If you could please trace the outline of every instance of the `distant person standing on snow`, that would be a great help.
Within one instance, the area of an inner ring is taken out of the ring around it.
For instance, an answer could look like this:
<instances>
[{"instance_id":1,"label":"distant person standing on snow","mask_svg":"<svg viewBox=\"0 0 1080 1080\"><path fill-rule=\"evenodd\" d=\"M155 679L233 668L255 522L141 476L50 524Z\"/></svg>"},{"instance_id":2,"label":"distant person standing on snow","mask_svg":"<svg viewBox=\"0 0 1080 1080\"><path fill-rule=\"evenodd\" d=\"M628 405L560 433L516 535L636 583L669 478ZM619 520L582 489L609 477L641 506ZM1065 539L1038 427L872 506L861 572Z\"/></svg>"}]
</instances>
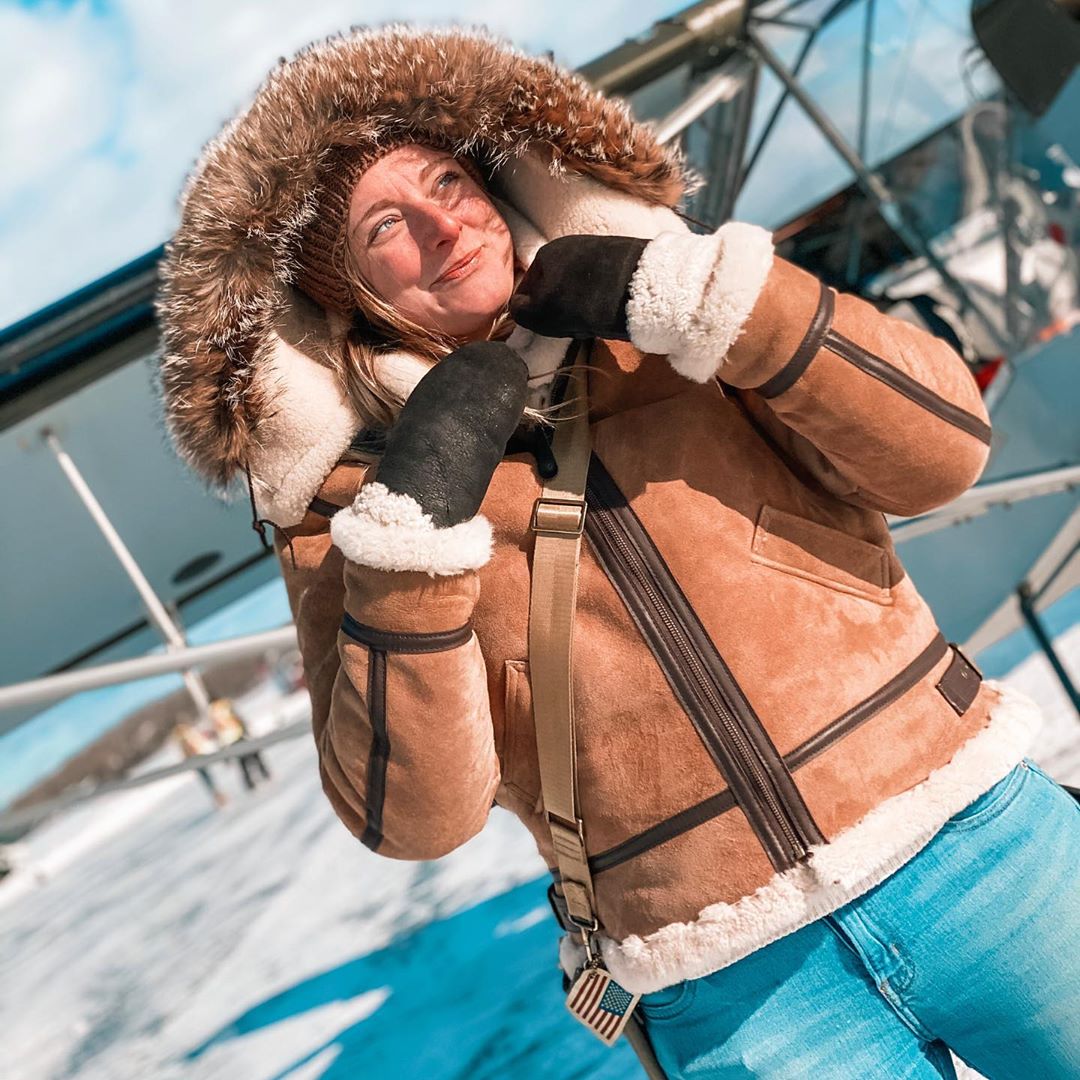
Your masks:
<instances>
[{"instance_id":1,"label":"distant person standing on snow","mask_svg":"<svg viewBox=\"0 0 1080 1080\"><path fill-rule=\"evenodd\" d=\"M237 713L230 699L220 698L211 703L208 711L221 747L250 738L247 728L242 719ZM260 751L256 749L238 756L238 761L245 786L249 791L254 789L257 782L252 771L256 769L261 773L264 780L269 780L271 775Z\"/></svg>"},{"instance_id":2,"label":"distant person standing on snow","mask_svg":"<svg viewBox=\"0 0 1080 1080\"><path fill-rule=\"evenodd\" d=\"M217 749L215 743L202 731L192 723L184 721L176 724L172 734L185 759L193 758L212 753ZM224 808L228 803L228 797L217 785L206 766L199 766L195 771L212 797L218 809Z\"/></svg>"}]
</instances>

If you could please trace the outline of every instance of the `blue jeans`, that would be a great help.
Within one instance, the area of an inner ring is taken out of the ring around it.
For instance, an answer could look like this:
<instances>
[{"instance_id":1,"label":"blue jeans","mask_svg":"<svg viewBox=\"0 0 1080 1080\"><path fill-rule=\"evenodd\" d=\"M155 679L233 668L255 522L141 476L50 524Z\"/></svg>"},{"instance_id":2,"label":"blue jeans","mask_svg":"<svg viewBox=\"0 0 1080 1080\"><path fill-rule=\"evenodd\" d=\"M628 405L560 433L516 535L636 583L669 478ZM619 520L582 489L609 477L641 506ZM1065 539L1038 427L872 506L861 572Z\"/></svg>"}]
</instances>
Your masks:
<instances>
[{"instance_id":1,"label":"blue jeans","mask_svg":"<svg viewBox=\"0 0 1080 1080\"><path fill-rule=\"evenodd\" d=\"M1001 780L945 824L926 847L880 884L833 912L717 972L645 995L638 1004L658 1059L670 1078L821 1078L825 1080L956 1077L948 1050L991 1080L1076 1080L1080 1075L1080 803L1026 757Z\"/></svg>"}]
</instances>

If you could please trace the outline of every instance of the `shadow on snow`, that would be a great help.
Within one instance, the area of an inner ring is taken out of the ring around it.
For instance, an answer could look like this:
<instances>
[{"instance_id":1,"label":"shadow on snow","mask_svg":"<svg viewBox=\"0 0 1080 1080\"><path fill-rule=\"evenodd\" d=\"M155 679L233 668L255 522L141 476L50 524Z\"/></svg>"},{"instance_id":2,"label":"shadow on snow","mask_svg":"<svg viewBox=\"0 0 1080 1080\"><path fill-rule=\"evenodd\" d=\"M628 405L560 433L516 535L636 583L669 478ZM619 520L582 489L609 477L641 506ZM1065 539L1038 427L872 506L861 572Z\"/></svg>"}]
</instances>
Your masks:
<instances>
[{"instance_id":1,"label":"shadow on snow","mask_svg":"<svg viewBox=\"0 0 1080 1080\"><path fill-rule=\"evenodd\" d=\"M565 1011L556 951L559 931L546 903L547 876L524 884L443 921L428 924L375 953L358 957L304 980L244 1011L184 1056L191 1064L216 1046L330 1004L344 1002L373 991L387 995L371 1014L344 1028L303 1057L283 1065L270 1080L280 1080L336 1047L336 1055L320 1075L321 1080L354 1080L358 1077L423 1077L427 1080L503 1078L510 1074L522 1080L637 1077L641 1069L625 1039L609 1050L575 1022Z\"/></svg>"}]
</instances>

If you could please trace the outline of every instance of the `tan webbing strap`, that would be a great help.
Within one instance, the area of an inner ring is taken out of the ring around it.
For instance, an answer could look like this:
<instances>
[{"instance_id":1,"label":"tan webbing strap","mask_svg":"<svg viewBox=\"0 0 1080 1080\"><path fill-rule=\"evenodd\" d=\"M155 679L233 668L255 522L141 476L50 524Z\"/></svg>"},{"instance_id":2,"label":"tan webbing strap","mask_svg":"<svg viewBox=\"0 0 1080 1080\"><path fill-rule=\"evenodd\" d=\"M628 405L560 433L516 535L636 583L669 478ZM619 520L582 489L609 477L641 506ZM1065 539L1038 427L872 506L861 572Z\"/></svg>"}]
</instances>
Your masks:
<instances>
[{"instance_id":1,"label":"tan webbing strap","mask_svg":"<svg viewBox=\"0 0 1080 1080\"><path fill-rule=\"evenodd\" d=\"M588 349L584 343L578 345L564 399L570 406L572 418L557 422L552 447L559 471L534 504L531 526L535 534L529 621L529 662L542 792L569 915L584 930L597 930L594 895L587 859L577 791L572 679L572 644L580 547L586 509L584 495L591 449L585 372L576 366Z\"/></svg>"},{"instance_id":2,"label":"tan webbing strap","mask_svg":"<svg viewBox=\"0 0 1080 1080\"><path fill-rule=\"evenodd\" d=\"M584 353L591 353L591 347L577 347L564 400L578 398L572 405L572 417L557 424L552 449L559 471L534 505L531 525L535 533L529 623L529 663L543 799L569 916L582 930L588 950L598 923L577 790L575 733L573 703L572 646L580 547L586 511L584 495L591 451L585 372L576 366ZM640 1017L631 1015L623 1031L649 1080L665 1080L665 1074L656 1057Z\"/></svg>"}]
</instances>

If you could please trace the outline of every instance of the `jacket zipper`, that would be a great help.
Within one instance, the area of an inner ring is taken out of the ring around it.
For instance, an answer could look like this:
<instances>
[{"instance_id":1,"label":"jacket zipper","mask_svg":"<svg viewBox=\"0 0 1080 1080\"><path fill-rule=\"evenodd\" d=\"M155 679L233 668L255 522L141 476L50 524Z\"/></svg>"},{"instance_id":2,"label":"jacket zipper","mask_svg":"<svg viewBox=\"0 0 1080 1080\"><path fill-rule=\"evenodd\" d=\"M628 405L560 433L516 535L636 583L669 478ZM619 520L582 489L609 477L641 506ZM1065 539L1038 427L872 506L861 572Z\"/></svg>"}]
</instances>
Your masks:
<instances>
[{"instance_id":1,"label":"jacket zipper","mask_svg":"<svg viewBox=\"0 0 1080 1080\"><path fill-rule=\"evenodd\" d=\"M809 857L811 844L825 842L804 804L794 809L781 793L774 778L781 770L787 775L795 799L802 802L779 755L717 652L711 670L683 619L691 617L687 604L671 600L680 590L655 548L651 568L631 533L646 534L599 458L593 453L588 477L586 533L606 573L619 579L614 582L691 719L775 866L781 870ZM771 749L772 775L761 746ZM657 627L657 617L663 625L662 638L650 630Z\"/></svg>"}]
</instances>

